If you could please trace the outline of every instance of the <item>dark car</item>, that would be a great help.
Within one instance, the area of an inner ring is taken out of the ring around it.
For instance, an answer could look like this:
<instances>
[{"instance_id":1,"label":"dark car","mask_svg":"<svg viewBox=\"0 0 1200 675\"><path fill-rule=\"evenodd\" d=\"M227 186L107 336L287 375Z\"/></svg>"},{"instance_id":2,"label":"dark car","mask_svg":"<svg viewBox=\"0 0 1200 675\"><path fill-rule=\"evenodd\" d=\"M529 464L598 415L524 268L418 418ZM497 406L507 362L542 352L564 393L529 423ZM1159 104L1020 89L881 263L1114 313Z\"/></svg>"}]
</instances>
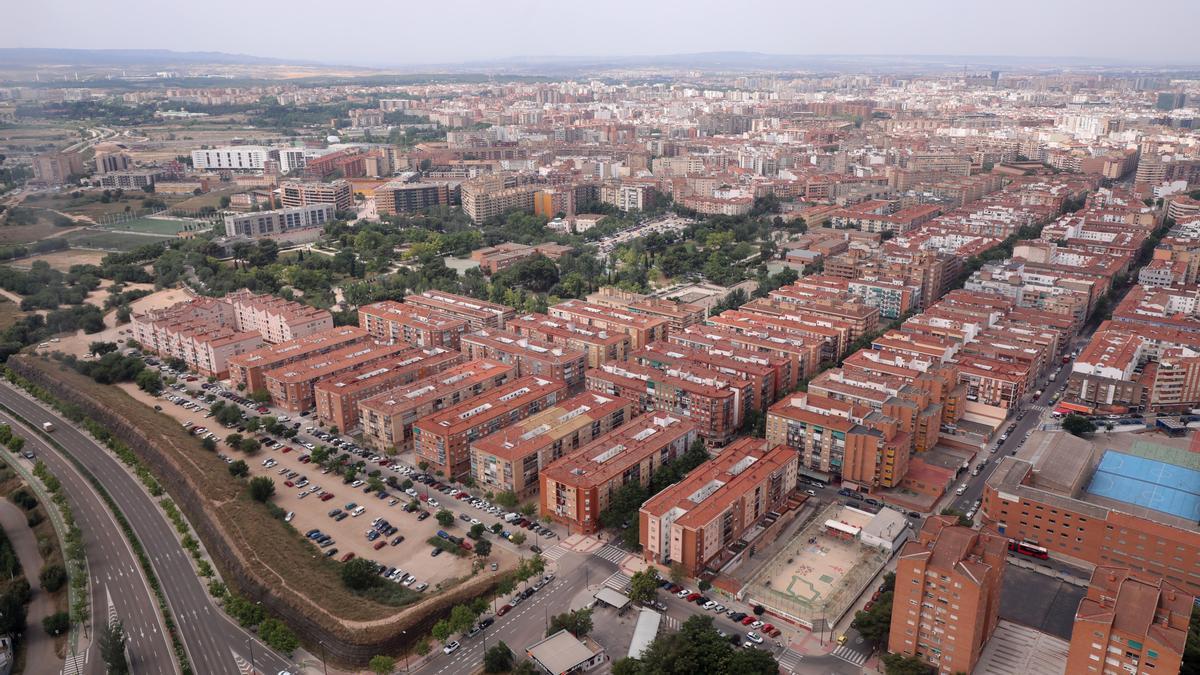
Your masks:
<instances>
[{"instance_id":1,"label":"dark car","mask_svg":"<svg viewBox=\"0 0 1200 675\"><path fill-rule=\"evenodd\" d=\"M481 619L478 624L481 629L485 629L493 624L495 620L493 617L486 617Z\"/></svg>"}]
</instances>

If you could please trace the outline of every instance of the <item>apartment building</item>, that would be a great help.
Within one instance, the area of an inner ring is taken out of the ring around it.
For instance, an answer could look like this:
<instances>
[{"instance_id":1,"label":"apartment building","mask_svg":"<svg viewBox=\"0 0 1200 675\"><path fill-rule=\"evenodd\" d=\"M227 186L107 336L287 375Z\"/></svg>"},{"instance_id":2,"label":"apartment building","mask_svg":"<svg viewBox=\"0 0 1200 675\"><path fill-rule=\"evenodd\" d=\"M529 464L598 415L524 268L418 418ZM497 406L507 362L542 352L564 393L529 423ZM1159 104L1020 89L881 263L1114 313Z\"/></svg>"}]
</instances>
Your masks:
<instances>
[{"instance_id":1,"label":"apartment building","mask_svg":"<svg viewBox=\"0 0 1200 675\"><path fill-rule=\"evenodd\" d=\"M476 299L471 297L435 290L430 290L406 296L403 302L467 321L469 331L474 331L489 328L503 330L507 321L513 318L516 314L515 310L509 306Z\"/></svg>"},{"instance_id":2,"label":"apartment building","mask_svg":"<svg viewBox=\"0 0 1200 675\"><path fill-rule=\"evenodd\" d=\"M308 243L316 240L324 230L324 226L335 219L335 207L331 204L319 203L306 206L274 210L225 215L224 222L226 236L231 238L264 239L280 240L289 243Z\"/></svg>"},{"instance_id":3,"label":"apartment building","mask_svg":"<svg viewBox=\"0 0 1200 675\"><path fill-rule=\"evenodd\" d=\"M588 368L595 368L605 363L622 361L626 360L631 349L631 338L624 333L599 330L536 313L527 313L515 317L507 323L507 328L519 335L536 339L563 347L582 350L586 355Z\"/></svg>"},{"instance_id":4,"label":"apartment building","mask_svg":"<svg viewBox=\"0 0 1200 675\"><path fill-rule=\"evenodd\" d=\"M471 471L470 443L496 432L553 405L566 396L566 384L561 381L530 376L516 379L487 393L437 412L418 421L413 425L414 447L417 458L430 464L433 470L447 476L458 478Z\"/></svg>"},{"instance_id":5,"label":"apartment building","mask_svg":"<svg viewBox=\"0 0 1200 675\"><path fill-rule=\"evenodd\" d=\"M329 311L277 297L259 294L243 289L225 296L223 301L232 308L236 325L241 329L260 333L267 342L277 344L329 330L333 328L332 316Z\"/></svg>"},{"instance_id":6,"label":"apartment building","mask_svg":"<svg viewBox=\"0 0 1200 675\"><path fill-rule=\"evenodd\" d=\"M389 359L365 366L317 382L314 388L317 418L325 424L335 426L343 432L358 426L359 421L359 401L383 392L433 375L460 364L465 360L460 352L437 347L424 348L412 347Z\"/></svg>"},{"instance_id":7,"label":"apartment building","mask_svg":"<svg viewBox=\"0 0 1200 675\"><path fill-rule=\"evenodd\" d=\"M287 208L295 208L317 204L330 204L334 206L335 211L344 211L352 209L354 205L353 190L349 181L342 179L329 182L301 181L284 181L280 183L279 190L282 207Z\"/></svg>"},{"instance_id":8,"label":"apartment building","mask_svg":"<svg viewBox=\"0 0 1200 675\"><path fill-rule=\"evenodd\" d=\"M953 516L931 516L919 533L903 545L896 560L895 585L888 651L920 658L943 674L973 672L985 644L997 626L1007 546L1004 538L956 525Z\"/></svg>"},{"instance_id":9,"label":"apartment building","mask_svg":"<svg viewBox=\"0 0 1200 675\"><path fill-rule=\"evenodd\" d=\"M821 362L837 360L844 356L850 345L850 328L843 324L820 320L815 318L793 314L786 318L779 316L771 316L755 312L739 310L728 310L718 315L709 317L707 324L746 335L758 336L774 332L780 334L802 339L806 343L816 344L820 346L817 364L812 367L817 368Z\"/></svg>"},{"instance_id":10,"label":"apartment building","mask_svg":"<svg viewBox=\"0 0 1200 675\"><path fill-rule=\"evenodd\" d=\"M620 310L667 320L670 333L681 332L690 326L702 324L707 316L707 308L697 304L671 301L631 292L614 287L606 286L587 296L587 302Z\"/></svg>"},{"instance_id":11,"label":"apartment building","mask_svg":"<svg viewBox=\"0 0 1200 675\"><path fill-rule=\"evenodd\" d=\"M261 171L270 157L270 152L268 148L261 146L244 145L194 150L191 154L193 168L197 171L229 170L240 171Z\"/></svg>"},{"instance_id":12,"label":"apartment building","mask_svg":"<svg viewBox=\"0 0 1200 675\"><path fill-rule=\"evenodd\" d=\"M446 183L413 183L401 181L393 181L374 188L374 192L377 212L381 215L393 215L418 212L438 206L446 206L450 204L450 190Z\"/></svg>"},{"instance_id":13,"label":"apartment building","mask_svg":"<svg viewBox=\"0 0 1200 675\"><path fill-rule=\"evenodd\" d=\"M495 245L477 249L471 253L471 259L479 263L481 269L485 274L491 275L509 268L517 264L541 255L554 261L573 250L570 246L551 243L545 243L532 246L511 242L506 242Z\"/></svg>"},{"instance_id":14,"label":"apartment building","mask_svg":"<svg viewBox=\"0 0 1200 675\"><path fill-rule=\"evenodd\" d=\"M92 185L96 187L111 189L136 190L154 186L163 173L157 169L143 169L141 170L122 170L112 171L93 177Z\"/></svg>"},{"instance_id":15,"label":"apartment building","mask_svg":"<svg viewBox=\"0 0 1200 675\"><path fill-rule=\"evenodd\" d=\"M47 185L60 185L66 183L72 176L81 176L84 172L82 154L78 152L50 152L37 155L32 159L32 168L35 181Z\"/></svg>"},{"instance_id":16,"label":"apartment building","mask_svg":"<svg viewBox=\"0 0 1200 675\"><path fill-rule=\"evenodd\" d=\"M254 350L228 358L228 371L232 386L250 392L266 390L265 372L314 356L369 341L369 335L365 330L352 326L341 326L276 344L263 346Z\"/></svg>"},{"instance_id":17,"label":"apartment building","mask_svg":"<svg viewBox=\"0 0 1200 675\"><path fill-rule=\"evenodd\" d=\"M410 349L410 344L385 344L368 342L314 356L264 372L265 387L271 398L272 404L289 411L298 413L315 408L315 384L323 379L336 377L363 367L388 361Z\"/></svg>"},{"instance_id":18,"label":"apartment building","mask_svg":"<svg viewBox=\"0 0 1200 675\"><path fill-rule=\"evenodd\" d=\"M465 320L427 309L418 305L409 305L387 299L358 308L359 325L379 340L400 341L422 347L441 347L458 350L467 325Z\"/></svg>"},{"instance_id":19,"label":"apartment building","mask_svg":"<svg viewBox=\"0 0 1200 675\"><path fill-rule=\"evenodd\" d=\"M697 577L706 570L707 564L758 524L772 511L783 510L797 483L799 458L792 449L782 445L771 446L764 439L744 438L736 441L718 455L644 503L639 510L639 536L644 560L661 565L682 564L688 577Z\"/></svg>"},{"instance_id":20,"label":"apartment building","mask_svg":"<svg viewBox=\"0 0 1200 675\"><path fill-rule=\"evenodd\" d=\"M515 176L493 175L478 178L462 184L462 207L465 214L477 224L515 209L532 213L534 206L534 196L541 188L537 185L531 184L517 185Z\"/></svg>"},{"instance_id":21,"label":"apartment building","mask_svg":"<svg viewBox=\"0 0 1200 675\"><path fill-rule=\"evenodd\" d=\"M1086 596L1080 603L1075 615L1066 666L1066 673L1180 673L1188 637L1190 617L1195 610L1195 596L1161 579L1140 577L1121 567L1099 566L1093 572Z\"/></svg>"},{"instance_id":22,"label":"apartment building","mask_svg":"<svg viewBox=\"0 0 1200 675\"><path fill-rule=\"evenodd\" d=\"M663 371L690 372L697 367L703 368L706 375L717 375L744 380L750 383L750 400L746 402L746 409L764 412L777 398L780 392L776 381L777 369L767 358L739 351L735 354L731 349L723 354L685 347L667 342L656 342L634 352L630 357L631 362L651 367Z\"/></svg>"},{"instance_id":23,"label":"apartment building","mask_svg":"<svg viewBox=\"0 0 1200 675\"><path fill-rule=\"evenodd\" d=\"M401 453L413 450L413 424L418 420L445 408L453 406L506 383L516 378L515 369L509 365L489 360L475 360L462 363L441 372L360 400L358 405L364 443L382 452L393 448Z\"/></svg>"},{"instance_id":24,"label":"apartment building","mask_svg":"<svg viewBox=\"0 0 1200 675\"><path fill-rule=\"evenodd\" d=\"M583 392L553 405L502 430L471 443L471 477L486 490L512 492L522 499L535 495L540 486L540 471L555 461L630 421L639 412L633 401L589 392Z\"/></svg>"},{"instance_id":25,"label":"apartment building","mask_svg":"<svg viewBox=\"0 0 1200 675\"><path fill-rule=\"evenodd\" d=\"M700 434L710 447L720 448L732 441L739 431L754 398L754 383L742 378L723 374L698 365L689 365L679 368L673 367L663 370L631 362L606 364L587 372L587 390L635 400L643 412L658 411L686 417L697 425Z\"/></svg>"},{"instance_id":26,"label":"apartment building","mask_svg":"<svg viewBox=\"0 0 1200 675\"><path fill-rule=\"evenodd\" d=\"M321 331L333 323L329 312L270 296L259 295L243 290L220 298L197 297L165 308L134 315L131 324L135 338L148 350L168 356L178 357L206 375L224 377L229 373L229 359L258 349L268 342L275 343Z\"/></svg>"},{"instance_id":27,"label":"apartment building","mask_svg":"<svg viewBox=\"0 0 1200 675\"><path fill-rule=\"evenodd\" d=\"M1062 432L1035 432L1014 457L1003 458L985 483L979 517L984 527L1006 537L1045 548L1051 555L1092 565L1124 567L1141 576L1158 577L1192 594L1200 594L1200 507L1183 486L1200 482L1193 455L1187 449L1162 447L1145 450L1137 446L1121 451L1103 450L1086 439L1079 439Z\"/></svg>"},{"instance_id":28,"label":"apartment building","mask_svg":"<svg viewBox=\"0 0 1200 675\"><path fill-rule=\"evenodd\" d=\"M790 287L775 290L771 297L754 299L740 307L742 311L760 314L768 317L811 321L846 328L849 342L853 342L863 336L878 333L880 310L867 305L851 294L835 294L824 292L811 292Z\"/></svg>"},{"instance_id":29,"label":"apartment building","mask_svg":"<svg viewBox=\"0 0 1200 675\"><path fill-rule=\"evenodd\" d=\"M573 394L584 389L587 357L582 350L566 348L516 334L512 332L492 329L481 329L462 337L461 348L469 359L487 358L516 366L518 377L533 375L564 381Z\"/></svg>"},{"instance_id":30,"label":"apartment building","mask_svg":"<svg viewBox=\"0 0 1200 675\"><path fill-rule=\"evenodd\" d=\"M681 333L668 335L669 343L717 352L726 351L733 355L737 349L743 353L765 355L774 359L782 359L785 365L781 365L777 379L781 388L780 395L791 391L801 379L805 379L814 375L819 364L821 343L767 329L759 331L746 330L741 332L717 325L692 326Z\"/></svg>"},{"instance_id":31,"label":"apartment building","mask_svg":"<svg viewBox=\"0 0 1200 675\"><path fill-rule=\"evenodd\" d=\"M685 453L698 437L698 430L695 424L682 417L662 414L652 414L643 416L559 459L541 471L539 509L541 514L567 526L572 533L594 534L600 527L599 516L607 508L613 495L621 486L631 482L647 485L655 470Z\"/></svg>"},{"instance_id":32,"label":"apartment building","mask_svg":"<svg viewBox=\"0 0 1200 675\"><path fill-rule=\"evenodd\" d=\"M622 333L629 336L632 349L638 349L653 341L666 340L669 322L665 319L619 311L612 308L572 299L550 307L548 312L551 317L594 329Z\"/></svg>"}]
</instances>

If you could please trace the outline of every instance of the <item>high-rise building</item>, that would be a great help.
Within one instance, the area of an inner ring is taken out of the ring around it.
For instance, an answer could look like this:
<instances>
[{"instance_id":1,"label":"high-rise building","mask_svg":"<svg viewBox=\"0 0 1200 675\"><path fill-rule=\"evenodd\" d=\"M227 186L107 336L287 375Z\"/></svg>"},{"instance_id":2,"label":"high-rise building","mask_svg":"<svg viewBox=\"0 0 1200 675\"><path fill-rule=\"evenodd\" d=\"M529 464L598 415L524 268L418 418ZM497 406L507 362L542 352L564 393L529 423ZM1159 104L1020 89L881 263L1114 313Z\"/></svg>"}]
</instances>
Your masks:
<instances>
[{"instance_id":1,"label":"high-rise building","mask_svg":"<svg viewBox=\"0 0 1200 675\"><path fill-rule=\"evenodd\" d=\"M918 657L936 668L938 673L969 673L973 671L983 648L999 621L1000 593L1007 549L1005 538L958 526L953 516L933 516L928 519L917 537L904 544L896 560L895 590L888 646L890 652Z\"/></svg>"},{"instance_id":2,"label":"high-rise building","mask_svg":"<svg viewBox=\"0 0 1200 675\"><path fill-rule=\"evenodd\" d=\"M1139 578L1125 568L1100 566L1094 570L1087 593L1076 611L1065 673L1085 675L1089 673L1123 673L1142 674L1179 672L1188 635L1189 623L1194 607L1194 596L1159 578Z\"/></svg>"},{"instance_id":3,"label":"high-rise building","mask_svg":"<svg viewBox=\"0 0 1200 675\"><path fill-rule=\"evenodd\" d=\"M353 209L353 192L351 184L345 180L336 180L331 182L285 181L280 184L281 203L283 207L288 208L306 206L317 204L332 204L337 211Z\"/></svg>"},{"instance_id":4,"label":"high-rise building","mask_svg":"<svg viewBox=\"0 0 1200 675\"><path fill-rule=\"evenodd\" d=\"M234 146L196 150L191 153L193 168L201 171L222 169L240 171L262 170L266 161L270 160L270 153L267 147L245 145L247 146Z\"/></svg>"},{"instance_id":5,"label":"high-rise building","mask_svg":"<svg viewBox=\"0 0 1200 675\"><path fill-rule=\"evenodd\" d=\"M32 166L35 180L47 185L60 185L66 182L72 176L76 176L83 173L82 155L77 152L52 152L39 155L33 158Z\"/></svg>"},{"instance_id":6,"label":"high-rise building","mask_svg":"<svg viewBox=\"0 0 1200 675\"><path fill-rule=\"evenodd\" d=\"M430 310L414 304L404 304L390 300L359 307L359 324L379 340L402 341L418 346L439 346L457 350L467 324L465 320Z\"/></svg>"},{"instance_id":7,"label":"high-rise building","mask_svg":"<svg viewBox=\"0 0 1200 675\"><path fill-rule=\"evenodd\" d=\"M410 183L402 181L392 181L374 189L377 212L381 215L392 215L422 211L429 208L448 205L450 201L448 185L441 183Z\"/></svg>"}]
</instances>

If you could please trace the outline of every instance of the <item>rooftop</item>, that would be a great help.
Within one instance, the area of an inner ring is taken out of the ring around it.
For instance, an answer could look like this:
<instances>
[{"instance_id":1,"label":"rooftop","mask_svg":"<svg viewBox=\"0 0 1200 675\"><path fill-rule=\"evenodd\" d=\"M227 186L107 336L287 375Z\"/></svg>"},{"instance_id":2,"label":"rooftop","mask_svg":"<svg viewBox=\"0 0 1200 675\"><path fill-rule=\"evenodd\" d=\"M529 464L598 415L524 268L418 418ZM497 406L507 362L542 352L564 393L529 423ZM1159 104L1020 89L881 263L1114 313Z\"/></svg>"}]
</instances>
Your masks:
<instances>
[{"instance_id":1,"label":"rooftop","mask_svg":"<svg viewBox=\"0 0 1200 675\"><path fill-rule=\"evenodd\" d=\"M1110 450L1105 452L1086 490L1091 494L1134 504L1194 521L1200 521L1200 471Z\"/></svg>"}]
</instances>

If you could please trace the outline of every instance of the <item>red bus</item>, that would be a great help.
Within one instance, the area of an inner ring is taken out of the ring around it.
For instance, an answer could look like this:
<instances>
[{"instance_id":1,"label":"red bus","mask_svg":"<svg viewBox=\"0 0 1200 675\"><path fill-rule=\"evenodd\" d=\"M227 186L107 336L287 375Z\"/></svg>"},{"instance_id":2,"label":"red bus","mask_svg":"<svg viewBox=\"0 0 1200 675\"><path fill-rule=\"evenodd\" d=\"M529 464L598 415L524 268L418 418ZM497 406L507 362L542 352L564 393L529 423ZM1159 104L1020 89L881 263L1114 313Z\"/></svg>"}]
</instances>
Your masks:
<instances>
[{"instance_id":1,"label":"red bus","mask_svg":"<svg viewBox=\"0 0 1200 675\"><path fill-rule=\"evenodd\" d=\"M1049 558L1047 549L1024 541L1018 542L1011 539L1008 543L1008 549L1019 554L1035 558L1044 560Z\"/></svg>"}]
</instances>

